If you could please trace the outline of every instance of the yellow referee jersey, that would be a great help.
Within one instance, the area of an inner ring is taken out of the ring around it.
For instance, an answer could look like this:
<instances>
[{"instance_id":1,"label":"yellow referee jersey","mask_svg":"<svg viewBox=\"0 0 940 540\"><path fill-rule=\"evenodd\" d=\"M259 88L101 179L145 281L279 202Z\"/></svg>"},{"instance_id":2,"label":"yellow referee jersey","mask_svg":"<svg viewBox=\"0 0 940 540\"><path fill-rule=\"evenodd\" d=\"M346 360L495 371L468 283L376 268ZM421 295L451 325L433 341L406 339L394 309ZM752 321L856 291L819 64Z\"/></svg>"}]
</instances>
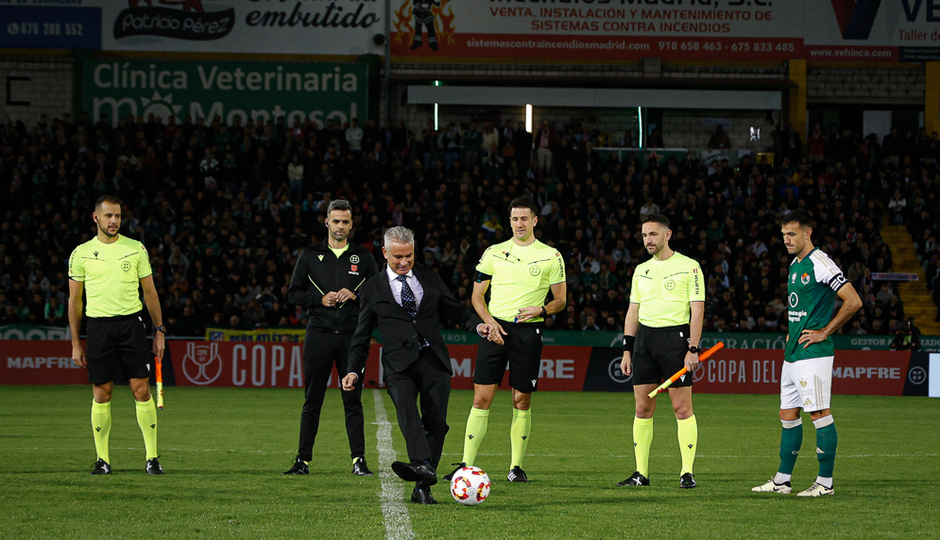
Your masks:
<instances>
[{"instance_id":1,"label":"yellow referee jersey","mask_svg":"<svg viewBox=\"0 0 940 540\"><path fill-rule=\"evenodd\" d=\"M537 240L526 246L520 246L511 240L490 246L483 254L476 268L478 272L492 276L490 283L490 300L487 307L493 318L513 322L519 309L528 306L543 306L551 286L565 281L565 271L562 257L557 250ZM540 317L535 317L525 322L538 322L544 320Z\"/></svg>"},{"instance_id":2,"label":"yellow referee jersey","mask_svg":"<svg viewBox=\"0 0 940 540\"><path fill-rule=\"evenodd\" d=\"M153 274L148 254L142 243L122 235L114 242L110 244L103 243L96 237L74 249L69 260L69 278L75 281L83 282L87 299L85 308L87 317L111 317L134 314L142 310L142 304L139 293L139 280Z\"/></svg>"},{"instance_id":3,"label":"yellow referee jersey","mask_svg":"<svg viewBox=\"0 0 940 540\"><path fill-rule=\"evenodd\" d=\"M633 276L630 303L640 304L638 315L639 323L645 326L657 328L690 324L690 302L705 300L704 280L699 262L676 252L664 262L653 258L637 266Z\"/></svg>"}]
</instances>

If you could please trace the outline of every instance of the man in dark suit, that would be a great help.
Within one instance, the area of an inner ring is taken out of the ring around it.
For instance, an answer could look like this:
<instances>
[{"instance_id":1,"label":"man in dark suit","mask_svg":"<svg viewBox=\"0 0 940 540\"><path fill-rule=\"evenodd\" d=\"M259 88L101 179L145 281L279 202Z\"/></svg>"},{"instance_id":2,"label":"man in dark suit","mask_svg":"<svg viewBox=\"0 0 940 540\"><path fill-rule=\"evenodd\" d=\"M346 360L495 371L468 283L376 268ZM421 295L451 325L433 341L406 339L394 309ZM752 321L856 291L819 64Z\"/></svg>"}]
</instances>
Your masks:
<instances>
[{"instance_id":1,"label":"man in dark suit","mask_svg":"<svg viewBox=\"0 0 940 540\"><path fill-rule=\"evenodd\" d=\"M359 322L349 352L348 374L342 380L344 391L353 391L364 372L372 332L377 324L383 345L382 363L385 383L396 409L400 428L405 439L410 463L395 461L391 468L401 479L417 482L411 497L412 502L423 504L436 504L429 487L437 483L436 469L440 459L445 436L449 428L446 421L452 371L450 357L441 335L441 320L449 321L489 339L502 340L491 325L483 323L473 310L457 301L436 272L419 268L414 270L415 246L413 231L403 227L394 227L385 232L383 253L388 263L384 269L364 284L361 290Z\"/></svg>"}]
</instances>

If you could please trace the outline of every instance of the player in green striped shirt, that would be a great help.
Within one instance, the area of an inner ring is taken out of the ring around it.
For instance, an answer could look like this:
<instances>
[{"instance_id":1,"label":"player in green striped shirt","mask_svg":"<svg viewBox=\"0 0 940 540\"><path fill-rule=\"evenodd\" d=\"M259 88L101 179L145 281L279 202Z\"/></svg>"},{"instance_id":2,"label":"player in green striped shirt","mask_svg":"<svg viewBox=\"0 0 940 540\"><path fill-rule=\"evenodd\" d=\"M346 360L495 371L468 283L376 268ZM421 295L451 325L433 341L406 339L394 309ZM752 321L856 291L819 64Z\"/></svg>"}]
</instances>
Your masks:
<instances>
[{"instance_id":1,"label":"player in green striped shirt","mask_svg":"<svg viewBox=\"0 0 940 540\"><path fill-rule=\"evenodd\" d=\"M69 258L69 292L68 310L72 341L72 359L78 365L88 369L89 382L94 386L91 420L98 459L91 474L110 474L109 437L111 426L111 403L114 375L118 368L128 380L136 402L137 421L144 438L146 454L145 470L150 475L164 474L157 455L157 422L156 407L149 389L149 363L154 353L162 358L165 347L165 331L158 295L154 285L149 257L142 243L120 235L122 203L117 197L105 195L97 200L93 217L97 227L97 237L76 247ZM154 327L154 352L150 349L141 313L140 287ZM87 319L87 355L79 338L83 309ZM83 299L83 292L87 299L87 306Z\"/></svg>"},{"instance_id":2,"label":"player in green striped shirt","mask_svg":"<svg viewBox=\"0 0 940 540\"><path fill-rule=\"evenodd\" d=\"M788 252L795 257L790 265L787 282L788 320L788 336L781 376L781 402L779 414L782 425L779 469L773 479L751 490L757 492L791 493L792 489L790 480L802 442L803 429L800 411L808 412L816 429L816 454L819 464L819 474L812 486L797 495L804 497L815 497L834 494L833 473L837 439L836 429L830 408L834 347L831 336L850 320L862 305L858 294L833 261L812 244L812 216L803 209L787 213L781 221L781 229ZM832 318L836 295L844 302Z\"/></svg>"}]
</instances>

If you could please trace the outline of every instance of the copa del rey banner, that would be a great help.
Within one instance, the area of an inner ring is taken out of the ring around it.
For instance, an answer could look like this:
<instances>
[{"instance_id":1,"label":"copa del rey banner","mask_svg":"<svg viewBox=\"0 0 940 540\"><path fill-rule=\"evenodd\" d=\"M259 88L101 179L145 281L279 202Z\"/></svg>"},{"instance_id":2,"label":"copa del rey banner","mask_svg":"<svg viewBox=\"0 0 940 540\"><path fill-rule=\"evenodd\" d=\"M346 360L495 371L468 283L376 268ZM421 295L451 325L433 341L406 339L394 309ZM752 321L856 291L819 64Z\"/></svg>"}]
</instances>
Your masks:
<instances>
[{"instance_id":1,"label":"copa del rey banner","mask_svg":"<svg viewBox=\"0 0 940 540\"><path fill-rule=\"evenodd\" d=\"M182 386L277 387L304 387L303 370L302 343L236 342L185 342L173 341L170 345L176 384ZM590 357L590 347L557 346L545 348L541 364L539 388L545 390L581 390ZM453 371L452 387L456 389L471 389L473 369L476 352L476 345L451 345L449 349ZM364 377L366 387L382 387L381 346L372 345ZM339 388L335 371L329 381L328 387Z\"/></svg>"},{"instance_id":2,"label":"copa del rey banner","mask_svg":"<svg viewBox=\"0 0 940 540\"><path fill-rule=\"evenodd\" d=\"M239 387L244 388L303 388L302 343L174 341L169 343L164 365L165 383L181 386ZM896 351L837 351L833 376L833 393L865 395L927 395L930 353L915 353ZM619 370L621 354L615 347L547 346L543 348L538 389L546 391L632 391L632 381ZM721 349L694 374L694 388L697 393L778 394L783 351L774 349ZM87 384L87 371L72 364L70 343L59 340L35 341L1 340L0 345L0 384L40 385ZM476 345L450 345L454 389L471 389ZM372 345L364 379L366 387L382 387L381 345ZM335 372L328 383L331 388L339 387ZM507 388L508 375L500 388Z\"/></svg>"},{"instance_id":3,"label":"copa del rey banner","mask_svg":"<svg viewBox=\"0 0 940 540\"><path fill-rule=\"evenodd\" d=\"M669 60L751 61L774 62L797 58L830 61L919 61L940 59L940 49L936 48L940 27L940 2L932 0L552 0L392 0L395 7L392 14L392 53L424 60L436 57L621 60L657 57Z\"/></svg>"}]
</instances>

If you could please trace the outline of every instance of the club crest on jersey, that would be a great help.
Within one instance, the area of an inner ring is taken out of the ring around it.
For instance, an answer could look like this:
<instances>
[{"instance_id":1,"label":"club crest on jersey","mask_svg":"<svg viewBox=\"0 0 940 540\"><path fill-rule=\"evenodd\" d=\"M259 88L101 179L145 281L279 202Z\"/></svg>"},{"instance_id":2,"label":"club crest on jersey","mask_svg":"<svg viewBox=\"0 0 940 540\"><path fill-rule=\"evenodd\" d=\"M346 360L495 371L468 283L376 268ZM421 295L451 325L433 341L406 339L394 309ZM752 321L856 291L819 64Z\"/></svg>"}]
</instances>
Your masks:
<instances>
[{"instance_id":1,"label":"club crest on jersey","mask_svg":"<svg viewBox=\"0 0 940 540\"><path fill-rule=\"evenodd\" d=\"M801 282L804 286L805 285L809 284L810 280L810 275L809 277L808 273L803 273L801 277Z\"/></svg>"},{"instance_id":2,"label":"club crest on jersey","mask_svg":"<svg viewBox=\"0 0 940 540\"><path fill-rule=\"evenodd\" d=\"M360 260L360 259L358 255L352 254L349 258L349 262L353 265L357 265Z\"/></svg>"},{"instance_id":3,"label":"club crest on jersey","mask_svg":"<svg viewBox=\"0 0 940 540\"><path fill-rule=\"evenodd\" d=\"M357 272L357 270L358 266L354 264L350 266L350 272Z\"/></svg>"}]
</instances>

